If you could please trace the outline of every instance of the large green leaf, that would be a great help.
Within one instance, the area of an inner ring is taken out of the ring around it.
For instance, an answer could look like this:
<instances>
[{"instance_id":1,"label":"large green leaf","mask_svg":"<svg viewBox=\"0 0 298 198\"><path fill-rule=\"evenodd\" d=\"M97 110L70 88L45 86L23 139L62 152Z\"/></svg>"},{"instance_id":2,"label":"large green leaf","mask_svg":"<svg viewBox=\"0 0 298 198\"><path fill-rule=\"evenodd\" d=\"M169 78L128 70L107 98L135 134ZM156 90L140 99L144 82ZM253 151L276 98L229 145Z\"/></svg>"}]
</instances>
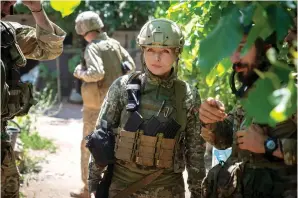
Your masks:
<instances>
[{"instance_id":1,"label":"large green leaf","mask_svg":"<svg viewBox=\"0 0 298 198\"><path fill-rule=\"evenodd\" d=\"M275 120L277 122L281 122L286 120L287 118L286 111L287 105L289 102L291 98L291 93L289 89L285 88L281 88L281 89L274 91L272 95L273 99L277 104L276 106L270 113L271 118Z\"/></svg>"},{"instance_id":2,"label":"large green leaf","mask_svg":"<svg viewBox=\"0 0 298 198\"><path fill-rule=\"evenodd\" d=\"M276 5L272 5L267 8L267 12L270 13L268 16L270 24L276 31L277 35L277 39L280 41L282 41L286 35L293 22L288 12L283 8L277 4Z\"/></svg>"},{"instance_id":3,"label":"large green leaf","mask_svg":"<svg viewBox=\"0 0 298 198\"><path fill-rule=\"evenodd\" d=\"M266 10L259 4L257 4L253 16L254 25L250 31L247 38L247 41L244 47L241 52L241 56L243 56L247 53L254 43L257 38L259 37L265 39L273 32L273 30L268 21ZM245 11L247 12L250 10L248 9ZM252 8L251 11L253 10Z\"/></svg>"},{"instance_id":4,"label":"large green leaf","mask_svg":"<svg viewBox=\"0 0 298 198\"><path fill-rule=\"evenodd\" d=\"M290 117L295 113L297 112L297 88L294 82L293 76L292 75L290 82L289 82L287 87L284 87L273 92L270 98L275 107L270 113L271 118L275 120L276 122L280 122L284 121Z\"/></svg>"},{"instance_id":5,"label":"large green leaf","mask_svg":"<svg viewBox=\"0 0 298 198\"><path fill-rule=\"evenodd\" d=\"M241 100L242 105L245 110L247 116L250 117L254 118L255 122L262 124L267 124L267 123L272 126L276 123L269 115L272 110L273 110L274 106L270 101L270 97L274 89L273 85L270 79L267 78L263 79L259 78L256 82L254 87L249 90L248 95L247 97Z\"/></svg>"},{"instance_id":6,"label":"large green leaf","mask_svg":"<svg viewBox=\"0 0 298 198\"><path fill-rule=\"evenodd\" d=\"M234 8L230 13L220 19L219 23L216 27L205 39L201 41L199 51L200 51L199 58L199 64L201 71L204 75L208 74L213 67L220 61L224 58L231 55L236 48L239 44L241 40L243 35L241 30L240 19L239 21L240 16L240 12L239 12L238 8Z\"/></svg>"},{"instance_id":7,"label":"large green leaf","mask_svg":"<svg viewBox=\"0 0 298 198\"><path fill-rule=\"evenodd\" d=\"M254 11L256 7L256 5L251 3L251 4L247 6L242 9L241 9L243 20L242 18L243 22L243 25L246 26L251 24L252 23L252 19Z\"/></svg>"}]
</instances>

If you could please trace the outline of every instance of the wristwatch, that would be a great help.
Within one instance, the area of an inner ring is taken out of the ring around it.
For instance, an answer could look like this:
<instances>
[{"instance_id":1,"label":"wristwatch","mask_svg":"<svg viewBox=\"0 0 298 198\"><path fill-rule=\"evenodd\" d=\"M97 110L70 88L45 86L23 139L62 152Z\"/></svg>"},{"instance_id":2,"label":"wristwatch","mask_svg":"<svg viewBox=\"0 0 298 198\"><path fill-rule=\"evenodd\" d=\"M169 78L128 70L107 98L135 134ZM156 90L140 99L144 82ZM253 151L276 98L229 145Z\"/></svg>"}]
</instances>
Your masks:
<instances>
[{"instance_id":1,"label":"wristwatch","mask_svg":"<svg viewBox=\"0 0 298 198\"><path fill-rule=\"evenodd\" d=\"M264 142L265 150L265 155L269 157L273 155L273 153L278 147L278 143L277 138L270 137Z\"/></svg>"}]
</instances>

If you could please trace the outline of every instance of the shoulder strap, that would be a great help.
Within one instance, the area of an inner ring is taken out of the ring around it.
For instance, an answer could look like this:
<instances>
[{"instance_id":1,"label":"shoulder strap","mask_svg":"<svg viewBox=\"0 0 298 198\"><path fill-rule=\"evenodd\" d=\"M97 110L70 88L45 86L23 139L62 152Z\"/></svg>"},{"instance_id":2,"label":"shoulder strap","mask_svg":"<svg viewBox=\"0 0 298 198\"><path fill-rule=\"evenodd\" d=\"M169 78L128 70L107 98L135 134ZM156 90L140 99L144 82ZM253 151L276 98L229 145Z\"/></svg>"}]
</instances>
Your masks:
<instances>
[{"instance_id":1,"label":"shoulder strap","mask_svg":"<svg viewBox=\"0 0 298 198\"><path fill-rule=\"evenodd\" d=\"M178 123L182 126L181 129L182 129L185 127L186 123L186 116L187 112L185 108L184 109L185 98L187 94L186 87L186 83L180 80L175 80L174 82L175 94L176 108L178 112L180 112L177 117L177 119ZM181 133L177 133L177 135L179 134Z\"/></svg>"},{"instance_id":2,"label":"shoulder strap","mask_svg":"<svg viewBox=\"0 0 298 198\"><path fill-rule=\"evenodd\" d=\"M140 180L132 184L125 189L123 190L115 196L112 198L125 198L137 191L143 188L151 183L161 175L164 171L164 169L161 169L159 170L148 175L147 175Z\"/></svg>"}]
</instances>

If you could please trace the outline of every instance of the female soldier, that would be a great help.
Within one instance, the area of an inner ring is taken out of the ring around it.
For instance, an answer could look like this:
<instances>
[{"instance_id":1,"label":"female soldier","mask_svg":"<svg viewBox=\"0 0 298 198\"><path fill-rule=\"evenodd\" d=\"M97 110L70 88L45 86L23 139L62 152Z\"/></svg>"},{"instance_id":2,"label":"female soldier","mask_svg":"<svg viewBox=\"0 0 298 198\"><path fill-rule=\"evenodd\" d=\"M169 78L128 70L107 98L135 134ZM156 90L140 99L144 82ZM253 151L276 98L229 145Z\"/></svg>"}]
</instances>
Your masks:
<instances>
[{"instance_id":1,"label":"female soldier","mask_svg":"<svg viewBox=\"0 0 298 198\"><path fill-rule=\"evenodd\" d=\"M116 161L114 165L112 181L109 190L109 197L123 197L180 198L185 197L184 181L182 173L186 166L188 173L188 183L191 197L199 197L201 181L205 174L204 165L204 149L203 142L200 136L200 123L193 111L200 103L200 98L197 92L191 89L187 83L177 79L178 58L183 48L184 40L181 30L174 22L166 19L156 19L145 23L138 36L137 41L142 50L143 72L120 77L111 85L101 109L97 128L106 131L112 131L116 135L115 150ZM91 197L95 195L96 187L101 179L102 168L91 158L89 165L89 190Z\"/></svg>"}]
</instances>

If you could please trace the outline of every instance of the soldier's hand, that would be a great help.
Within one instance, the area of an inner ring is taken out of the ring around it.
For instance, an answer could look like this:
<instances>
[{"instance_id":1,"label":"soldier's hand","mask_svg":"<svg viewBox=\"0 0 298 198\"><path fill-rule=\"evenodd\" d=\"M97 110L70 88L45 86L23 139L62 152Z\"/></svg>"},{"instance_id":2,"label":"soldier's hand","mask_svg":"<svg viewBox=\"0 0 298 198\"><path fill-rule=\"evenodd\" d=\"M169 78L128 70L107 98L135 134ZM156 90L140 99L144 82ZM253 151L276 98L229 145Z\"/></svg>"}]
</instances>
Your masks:
<instances>
[{"instance_id":1,"label":"soldier's hand","mask_svg":"<svg viewBox=\"0 0 298 198\"><path fill-rule=\"evenodd\" d=\"M268 138L265 132L260 126L253 124L246 130L243 130L239 131L236 133L237 137L237 143L239 148L243 150L248 150L255 153L265 153L265 149L264 144L265 140Z\"/></svg>"},{"instance_id":2,"label":"soldier's hand","mask_svg":"<svg viewBox=\"0 0 298 198\"><path fill-rule=\"evenodd\" d=\"M75 68L73 75L77 78L81 79L81 75L82 76L85 74L86 70L84 70L80 64Z\"/></svg>"},{"instance_id":3,"label":"soldier's hand","mask_svg":"<svg viewBox=\"0 0 298 198\"><path fill-rule=\"evenodd\" d=\"M23 0L22 3L28 7L31 11L36 12L40 11L42 8L42 6L40 0L26 1Z\"/></svg>"},{"instance_id":4,"label":"soldier's hand","mask_svg":"<svg viewBox=\"0 0 298 198\"><path fill-rule=\"evenodd\" d=\"M213 98L208 98L207 100L202 103L199 109L199 117L202 122L206 124L214 123L219 121L223 121L226 117L225 108L222 102L219 101Z\"/></svg>"},{"instance_id":5,"label":"soldier's hand","mask_svg":"<svg viewBox=\"0 0 298 198\"><path fill-rule=\"evenodd\" d=\"M92 192L90 195L90 198L95 198L96 196L96 192Z\"/></svg>"}]
</instances>

